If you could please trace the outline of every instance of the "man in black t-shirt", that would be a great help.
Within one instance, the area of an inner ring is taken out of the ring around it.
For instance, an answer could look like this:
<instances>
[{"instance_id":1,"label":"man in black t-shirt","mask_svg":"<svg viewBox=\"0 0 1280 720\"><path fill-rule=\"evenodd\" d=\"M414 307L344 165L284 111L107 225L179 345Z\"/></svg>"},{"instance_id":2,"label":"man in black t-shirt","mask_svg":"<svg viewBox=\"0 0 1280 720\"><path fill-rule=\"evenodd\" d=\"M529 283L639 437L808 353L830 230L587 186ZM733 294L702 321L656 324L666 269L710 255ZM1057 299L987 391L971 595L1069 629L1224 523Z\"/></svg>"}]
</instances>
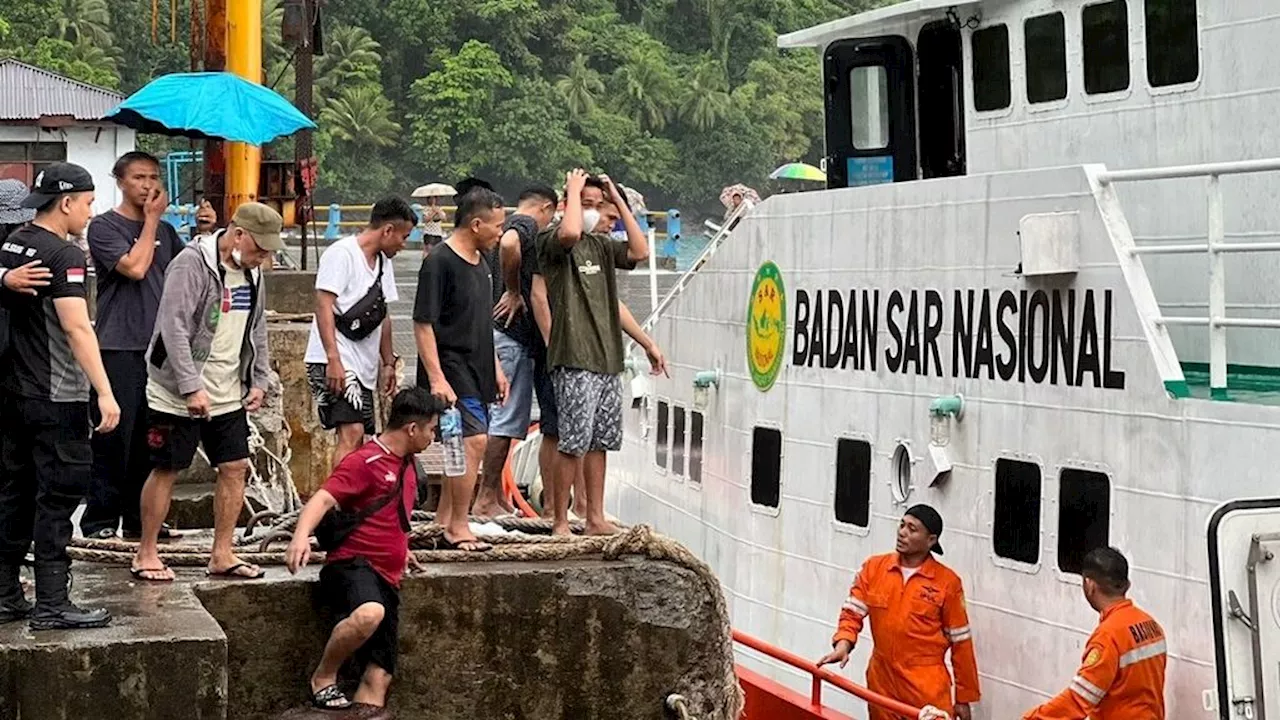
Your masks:
<instances>
[{"instance_id":1,"label":"man in black t-shirt","mask_svg":"<svg viewBox=\"0 0 1280 720\"><path fill-rule=\"evenodd\" d=\"M71 517L87 488L91 458L89 398L90 383L97 392L100 421L95 432L112 432L121 414L104 369L85 300L86 264L83 252L67 240L69 235L82 233L92 213L94 183L88 172L76 165L56 164L45 167L23 205L37 209L35 221L10 235L0 246L0 267L17 268L37 259L52 273L49 284L30 296L4 292L3 302L10 311L10 344L0 377L5 406L0 459L0 623L29 617L32 630L69 629L106 626L112 617L105 609L83 610L70 602L68 590L70 563L66 550L73 530ZM36 598L34 611L24 596L19 581L19 567L34 539Z\"/></svg>"},{"instance_id":2,"label":"man in black t-shirt","mask_svg":"<svg viewBox=\"0 0 1280 720\"><path fill-rule=\"evenodd\" d=\"M478 471L487 440L489 403L504 401L508 384L495 358L491 319L493 305L491 276L482 254L495 248L502 234L505 215L502 198L487 187L478 187L460 192L452 236L429 253L421 267L414 311L415 334L419 358L418 383L450 405L456 405L462 419L466 467L463 477L445 477L437 516L447 545L472 552L492 549L485 543L479 542L469 528L468 517Z\"/></svg>"},{"instance_id":3,"label":"man in black t-shirt","mask_svg":"<svg viewBox=\"0 0 1280 720\"><path fill-rule=\"evenodd\" d=\"M512 511L512 507L502 493L502 474L513 440L525 439L530 422L535 385L535 362L546 352L542 337L534 321L531 297L534 276L538 274L536 237L538 233L551 223L558 200L556 192L550 188L540 186L527 189L519 197L516 213L507 218L499 247L485 255L493 280L493 339L498 361L509 383L509 393L505 404L491 408L491 418L479 491L474 506L474 515L491 517Z\"/></svg>"},{"instance_id":4,"label":"man in black t-shirt","mask_svg":"<svg viewBox=\"0 0 1280 720\"><path fill-rule=\"evenodd\" d=\"M89 250L96 267L97 301L95 328L100 344L103 363L121 409L121 422L115 433L94 436L90 488L80 526L85 537L112 539L121 523L123 537L135 540L141 538L140 495L151 469L147 442L146 353L160 303L167 265L184 247L172 225L162 219L169 200L161 182L159 161L148 153L133 151L119 157L112 171L123 198L120 206L94 218L88 229ZM178 535L164 527L160 538L171 539ZM213 216L211 205L200 211Z\"/></svg>"}]
</instances>

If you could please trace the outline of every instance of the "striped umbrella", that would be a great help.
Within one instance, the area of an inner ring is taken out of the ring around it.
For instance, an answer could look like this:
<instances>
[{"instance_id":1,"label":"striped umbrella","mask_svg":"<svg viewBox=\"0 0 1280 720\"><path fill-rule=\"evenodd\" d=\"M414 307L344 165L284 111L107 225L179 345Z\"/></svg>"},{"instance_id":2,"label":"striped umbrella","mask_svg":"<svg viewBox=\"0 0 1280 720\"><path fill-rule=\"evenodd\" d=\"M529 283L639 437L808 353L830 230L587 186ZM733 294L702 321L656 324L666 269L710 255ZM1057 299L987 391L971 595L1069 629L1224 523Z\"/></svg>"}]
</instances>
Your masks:
<instances>
[{"instance_id":1,"label":"striped umbrella","mask_svg":"<svg viewBox=\"0 0 1280 720\"><path fill-rule=\"evenodd\" d=\"M817 167L803 163L797 163L783 164L769 175L770 179L780 179L825 182L827 178L825 173Z\"/></svg>"}]
</instances>

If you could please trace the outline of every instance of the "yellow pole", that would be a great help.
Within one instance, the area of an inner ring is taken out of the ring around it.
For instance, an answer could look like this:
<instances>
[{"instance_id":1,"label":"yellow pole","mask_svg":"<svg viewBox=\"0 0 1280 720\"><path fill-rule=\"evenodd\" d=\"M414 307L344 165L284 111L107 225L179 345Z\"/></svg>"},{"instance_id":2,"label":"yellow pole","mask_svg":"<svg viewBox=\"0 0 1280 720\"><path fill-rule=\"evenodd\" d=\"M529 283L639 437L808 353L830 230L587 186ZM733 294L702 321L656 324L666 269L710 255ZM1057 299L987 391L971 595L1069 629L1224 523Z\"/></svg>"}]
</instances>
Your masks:
<instances>
[{"instance_id":1,"label":"yellow pole","mask_svg":"<svg viewBox=\"0 0 1280 720\"><path fill-rule=\"evenodd\" d=\"M262 83L262 0L227 0L227 49L226 70L254 83ZM241 203L257 200L261 155L261 149L255 146L237 142L226 144L226 178L227 212L232 215Z\"/></svg>"}]
</instances>

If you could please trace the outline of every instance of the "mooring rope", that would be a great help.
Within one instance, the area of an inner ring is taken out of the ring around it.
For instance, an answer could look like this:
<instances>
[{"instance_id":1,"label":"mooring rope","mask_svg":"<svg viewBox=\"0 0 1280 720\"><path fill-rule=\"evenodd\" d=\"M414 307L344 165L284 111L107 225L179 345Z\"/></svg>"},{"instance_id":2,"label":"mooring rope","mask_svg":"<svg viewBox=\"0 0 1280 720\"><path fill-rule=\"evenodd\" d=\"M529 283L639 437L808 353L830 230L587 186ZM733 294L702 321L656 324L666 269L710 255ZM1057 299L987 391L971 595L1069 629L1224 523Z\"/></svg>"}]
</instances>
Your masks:
<instances>
[{"instance_id":1,"label":"mooring rope","mask_svg":"<svg viewBox=\"0 0 1280 720\"><path fill-rule=\"evenodd\" d=\"M631 555L673 564L693 572L711 599L714 613L721 623L721 646L717 674L722 679L720 696L708 698L709 706L703 716L735 720L740 717L744 699L735 674L731 631L727 608L720 583L708 565L682 545L671 539L657 534L647 525L632 526L615 535L566 537L546 535L515 534L483 537L494 548L486 552L432 549L444 530L434 522L425 522L434 514L415 512L410 542L414 558L420 563L487 562L537 562L560 561L597 556L612 562ZM67 551L74 560L129 567L137 547L137 543L121 540L99 540L76 537ZM211 555L204 547L171 543L158 546L162 561L173 567L203 567L208 565ZM259 565L280 565L285 563L285 553L280 551L238 553L239 560ZM550 521L519 518L500 518L493 521L505 528L509 525L535 530L550 531ZM296 523L296 513L279 517L271 529L281 537L285 534L285 526ZM323 562L323 553L315 553L312 563ZM692 713L684 702L684 713Z\"/></svg>"}]
</instances>

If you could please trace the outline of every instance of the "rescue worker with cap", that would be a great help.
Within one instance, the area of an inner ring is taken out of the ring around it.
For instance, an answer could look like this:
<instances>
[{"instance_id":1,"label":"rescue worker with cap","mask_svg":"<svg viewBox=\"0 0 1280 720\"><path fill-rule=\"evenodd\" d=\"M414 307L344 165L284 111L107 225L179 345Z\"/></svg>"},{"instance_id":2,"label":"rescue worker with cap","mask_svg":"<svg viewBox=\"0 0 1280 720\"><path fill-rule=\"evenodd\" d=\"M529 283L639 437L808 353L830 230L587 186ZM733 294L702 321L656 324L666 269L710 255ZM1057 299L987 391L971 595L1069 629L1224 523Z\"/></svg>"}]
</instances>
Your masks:
<instances>
[{"instance_id":1,"label":"rescue worker with cap","mask_svg":"<svg viewBox=\"0 0 1280 720\"><path fill-rule=\"evenodd\" d=\"M28 618L31 630L98 628L110 624L111 616L107 609L78 607L69 599L70 559L66 550L73 533L72 517L88 487L91 456L90 432L107 433L116 429L121 413L103 364L86 303L86 256L68 237L83 233L92 215L94 184L89 172L75 164L55 163L41 170L22 206L37 210L34 220L11 234L0 246L0 265L12 272L37 260L50 272L47 283L22 296L5 289L2 301L9 312L9 344L0 373L0 390L3 394L0 440L0 624ZM33 543L36 599L34 608L23 595L18 570ZM91 424L90 387L97 393L95 426Z\"/></svg>"},{"instance_id":2,"label":"rescue worker with cap","mask_svg":"<svg viewBox=\"0 0 1280 720\"><path fill-rule=\"evenodd\" d=\"M1083 592L1089 605L1100 614L1099 624L1087 642L1079 669L1066 689L1049 701L1024 715L1023 720L1160 720L1165 719L1164 686L1166 662L1166 639L1162 628L1153 618L1124 596L1129 588L1128 563L1121 552L1111 547L1101 547L1088 552L1082 563Z\"/></svg>"},{"instance_id":3,"label":"rescue worker with cap","mask_svg":"<svg viewBox=\"0 0 1280 720\"><path fill-rule=\"evenodd\" d=\"M936 560L932 554L943 554L938 539L943 529L942 517L931 506L921 504L908 508L899 525L895 552L866 558L841 609L838 628L833 638L833 650L816 662L820 666L836 662L844 668L865 621L869 619L874 645L866 673L866 685L872 691L917 707L932 706L963 720L971 720L970 704L980 700L979 679L961 580L956 573ZM897 715L869 706L869 720L894 720ZM951 675L944 661L949 648L955 675L954 700Z\"/></svg>"}]
</instances>

